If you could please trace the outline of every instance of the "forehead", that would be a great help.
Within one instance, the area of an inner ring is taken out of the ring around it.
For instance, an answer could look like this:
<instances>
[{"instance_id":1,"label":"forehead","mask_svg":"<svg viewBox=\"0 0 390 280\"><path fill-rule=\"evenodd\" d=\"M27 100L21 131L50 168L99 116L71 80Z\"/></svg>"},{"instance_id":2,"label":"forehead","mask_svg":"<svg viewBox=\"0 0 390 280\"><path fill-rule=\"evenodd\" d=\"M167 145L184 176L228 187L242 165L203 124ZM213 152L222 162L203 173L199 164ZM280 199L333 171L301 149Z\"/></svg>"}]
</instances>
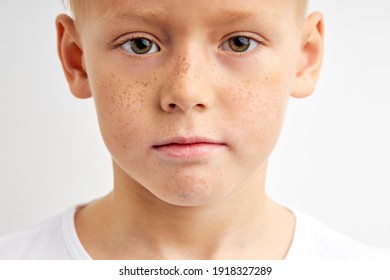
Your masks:
<instances>
[{"instance_id":1,"label":"forehead","mask_svg":"<svg viewBox=\"0 0 390 280\"><path fill-rule=\"evenodd\" d=\"M156 19L166 18L167 19L178 18L181 20L186 20L196 16L203 15L203 18L207 18L212 19L216 17L223 17L228 20L233 20L247 16L259 16L263 17L274 18L280 21L287 21L291 18L300 18L303 14L302 10L305 6L306 0L225 0L199 0L195 1L191 0L145 0L141 1L131 0L102 0L98 1L86 0L71 0L71 6L76 16L80 20L98 21L109 22L114 20L120 20L134 16L143 16Z\"/></svg>"}]
</instances>

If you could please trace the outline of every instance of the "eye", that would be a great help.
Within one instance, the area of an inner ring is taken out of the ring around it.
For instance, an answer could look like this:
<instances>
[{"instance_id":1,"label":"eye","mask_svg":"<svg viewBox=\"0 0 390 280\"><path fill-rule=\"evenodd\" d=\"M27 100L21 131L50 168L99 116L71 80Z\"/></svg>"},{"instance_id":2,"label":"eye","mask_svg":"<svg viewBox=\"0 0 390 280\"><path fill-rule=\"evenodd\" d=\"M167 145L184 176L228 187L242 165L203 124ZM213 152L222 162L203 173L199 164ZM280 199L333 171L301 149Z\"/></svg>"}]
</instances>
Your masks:
<instances>
[{"instance_id":1,"label":"eye","mask_svg":"<svg viewBox=\"0 0 390 280\"><path fill-rule=\"evenodd\" d=\"M236 36L232 37L226 41L221 45L221 49L227 51L240 52L238 53L246 52L250 51L255 48L259 45L259 42L255 41L255 40L245 36Z\"/></svg>"},{"instance_id":2,"label":"eye","mask_svg":"<svg viewBox=\"0 0 390 280\"><path fill-rule=\"evenodd\" d=\"M142 37L143 38L136 38L128 40L120 45L121 48L131 54L138 55L142 55L154 53L155 53L161 50L160 49L156 43L146 38Z\"/></svg>"}]
</instances>

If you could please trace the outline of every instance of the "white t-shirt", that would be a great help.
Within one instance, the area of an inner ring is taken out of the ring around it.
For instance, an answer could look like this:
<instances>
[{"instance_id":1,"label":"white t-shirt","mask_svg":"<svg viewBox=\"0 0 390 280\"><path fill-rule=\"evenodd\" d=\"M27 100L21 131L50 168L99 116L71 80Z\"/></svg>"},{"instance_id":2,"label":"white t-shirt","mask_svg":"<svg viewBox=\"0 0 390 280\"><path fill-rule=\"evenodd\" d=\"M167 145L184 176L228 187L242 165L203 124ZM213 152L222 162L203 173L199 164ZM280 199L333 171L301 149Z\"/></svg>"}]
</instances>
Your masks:
<instances>
[{"instance_id":1,"label":"white t-shirt","mask_svg":"<svg viewBox=\"0 0 390 280\"><path fill-rule=\"evenodd\" d=\"M64 260L68 259L83 260L91 260L91 258L82 245L77 235L74 222L74 217L78 207L72 207L67 211L53 217L46 222L19 233L6 236L0 238L0 259L7 260ZM296 220L296 225L293 240L287 256L285 260L338 260L343 259L356 260L361 259L365 260L372 259L390 259L390 251L386 250L373 248L360 243L350 238L344 236L330 229L315 219L299 211L293 210Z\"/></svg>"}]
</instances>

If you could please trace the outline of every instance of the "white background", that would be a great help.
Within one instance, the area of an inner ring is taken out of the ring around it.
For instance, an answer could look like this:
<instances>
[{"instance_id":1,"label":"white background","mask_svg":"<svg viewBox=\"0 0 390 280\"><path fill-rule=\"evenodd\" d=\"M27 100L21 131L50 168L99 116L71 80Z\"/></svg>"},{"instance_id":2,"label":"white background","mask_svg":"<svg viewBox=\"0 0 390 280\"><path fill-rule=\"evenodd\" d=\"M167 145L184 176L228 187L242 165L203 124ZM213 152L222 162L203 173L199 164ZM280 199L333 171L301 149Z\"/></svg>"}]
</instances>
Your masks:
<instances>
[{"instance_id":1,"label":"white background","mask_svg":"<svg viewBox=\"0 0 390 280\"><path fill-rule=\"evenodd\" d=\"M313 96L305 99L290 99L284 129L270 161L267 183L267 190L276 200L311 214L338 231L374 246L390 247L390 163L390 28L390 2L383 0L368 1L326 0L312 0L311 10L320 10L324 13L326 22L326 51L321 79ZM91 200L109 192L112 187L111 160L100 136L92 99L80 100L73 97L68 88L56 52L55 16L64 10L60 0L40 1L15 0L2 3L0 11L0 234L18 231L41 222L73 205Z\"/></svg>"}]
</instances>

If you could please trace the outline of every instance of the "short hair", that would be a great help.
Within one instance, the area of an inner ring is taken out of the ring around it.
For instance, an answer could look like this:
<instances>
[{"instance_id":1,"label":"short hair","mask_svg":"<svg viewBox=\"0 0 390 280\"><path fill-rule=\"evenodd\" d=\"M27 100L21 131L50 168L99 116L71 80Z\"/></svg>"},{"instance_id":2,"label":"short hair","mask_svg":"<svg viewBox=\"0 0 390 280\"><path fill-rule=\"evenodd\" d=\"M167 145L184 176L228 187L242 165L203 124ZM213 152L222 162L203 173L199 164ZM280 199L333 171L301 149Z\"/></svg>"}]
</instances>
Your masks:
<instances>
[{"instance_id":1,"label":"short hair","mask_svg":"<svg viewBox=\"0 0 390 280\"><path fill-rule=\"evenodd\" d=\"M305 15L308 8L309 0L299 0L299 6L301 12L302 10L303 15ZM75 0L70 0L73 1Z\"/></svg>"},{"instance_id":2,"label":"short hair","mask_svg":"<svg viewBox=\"0 0 390 280\"><path fill-rule=\"evenodd\" d=\"M77 1L73 0L62 0L63 4L64 5L66 9L68 9L73 17L75 18L78 13L79 8L77 4Z\"/></svg>"},{"instance_id":3,"label":"short hair","mask_svg":"<svg viewBox=\"0 0 390 280\"><path fill-rule=\"evenodd\" d=\"M68 7L74 19L79 12L79 6L77 3L81 0L63 0L64 4ZM299 12L300 10L303 16L306 14L309 0L298 0L299 8ZM291 0L287 0L289 1Z\"/></svg>"}]
</instances>

